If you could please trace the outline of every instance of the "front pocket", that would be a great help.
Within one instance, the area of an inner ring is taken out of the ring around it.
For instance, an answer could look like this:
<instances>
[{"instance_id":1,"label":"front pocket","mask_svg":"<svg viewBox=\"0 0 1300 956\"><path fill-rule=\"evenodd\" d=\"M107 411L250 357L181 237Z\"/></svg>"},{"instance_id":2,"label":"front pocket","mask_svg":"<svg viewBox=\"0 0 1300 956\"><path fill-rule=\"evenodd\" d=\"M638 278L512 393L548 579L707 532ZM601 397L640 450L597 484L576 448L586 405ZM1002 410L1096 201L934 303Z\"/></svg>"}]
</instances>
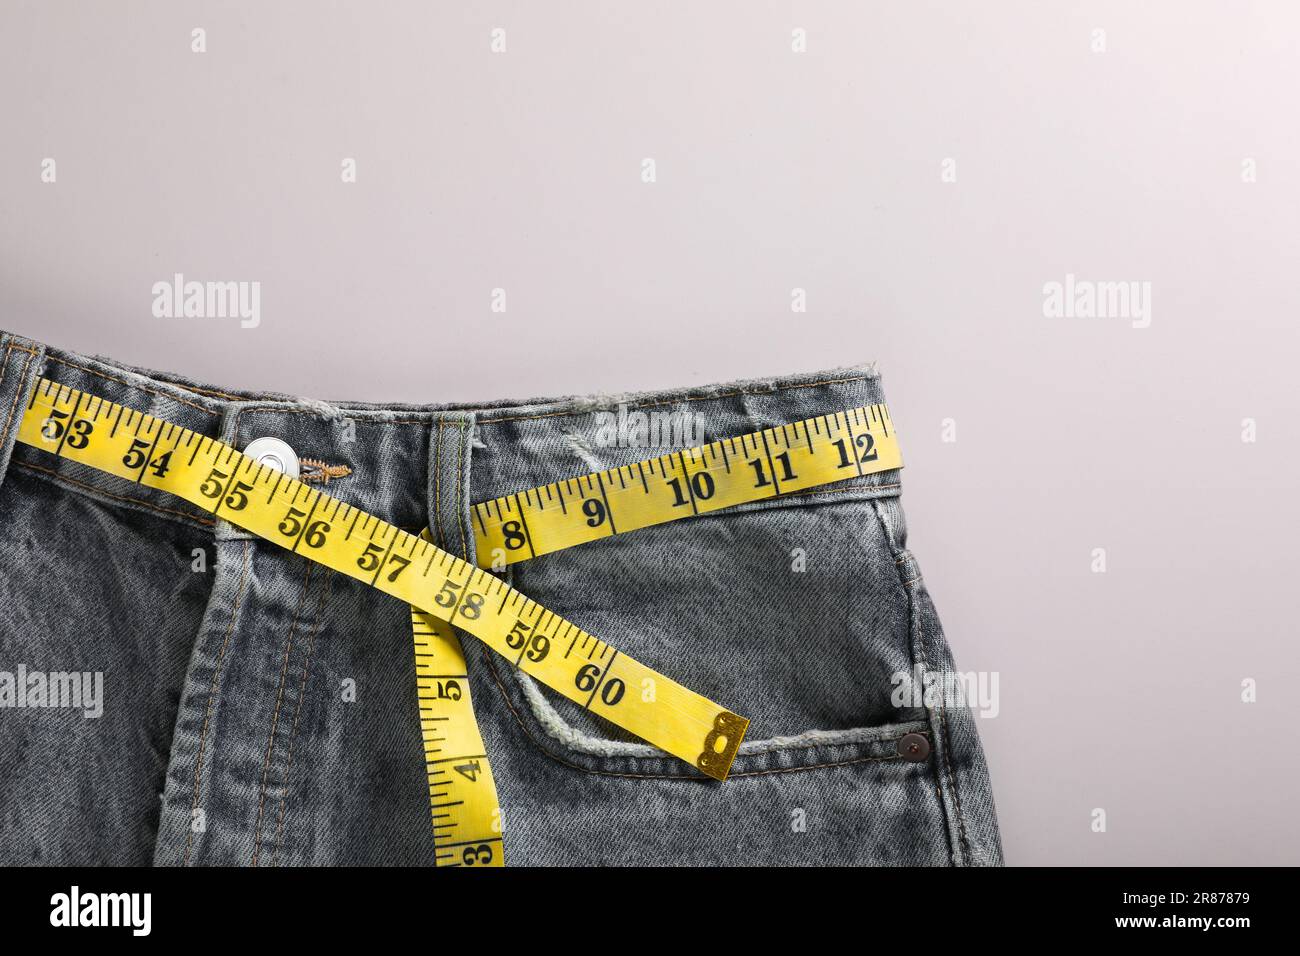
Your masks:
<instances>
[{"instance_id":1,"label":"front pocket","mask_svg":"<svg viewBox=\"0 0 1300 956\"><path fill-rule=\"evenodd\" d=\"M845 493L817 494L683 520L595 542L512 567L513 584L525 594L640 661L750 720L750 727L732 774L781 771L862 761L899 759L897 741L906 733L929 733L921 709L898 709L890 698L897 675L912 672L907 595L900 585L895 559L870 499L878 493L855 489ZM696 776L696 771L495 659L488 666L524 729L540 747L583 769L648 776Z\"/></svg>"}]
</instances>

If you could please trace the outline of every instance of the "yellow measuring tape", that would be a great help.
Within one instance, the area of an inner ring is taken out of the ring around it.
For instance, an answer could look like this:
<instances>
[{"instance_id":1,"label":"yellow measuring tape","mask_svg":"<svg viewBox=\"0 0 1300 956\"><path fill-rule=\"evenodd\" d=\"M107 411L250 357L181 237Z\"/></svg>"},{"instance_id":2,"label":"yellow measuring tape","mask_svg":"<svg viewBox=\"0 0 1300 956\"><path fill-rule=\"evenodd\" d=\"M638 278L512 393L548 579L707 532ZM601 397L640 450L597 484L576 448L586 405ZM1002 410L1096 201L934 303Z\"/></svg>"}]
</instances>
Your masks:
<instances>
[{"instance_id":1,"label":"yellow measuring tape","mask_svg":"<svg viewBox=\"0 0 1300 956\"><path fill-rule=\"evenodd\" d=\"M425 747L437 866L502 865L501 813L483 743L473 714L463 652L449 622L476 637L540 682L716 779L725 780L749 722L627 656L525 597L494 576L417 537L249 458L229 445L44 378L37 382L17 440L99 470L171 493L257 535L411 604L421 725ZM611 535L903 465L885 406L874 405L774 428L510 495L474 506L476 553L481 565L498 567ZM654 693L626 694L628 685L654 688Z\"/></svg>"},{"instance_id":2,"label":"yellow measuring tape","mask_svg":"<svg viewBox=\"0 0 1300 956\"><path fill-rule=\"evenodd\" d=\"M473 508L478 564L484 567L499 567L613 535L871 473L902 467L901 453L885 405L879 404L775 427L648 460L542 486L477 504Z\"/></svg>"},{"instance_id":3,"label":"yellow measuring tape","mask_svg":"<svg viewBox=\"0 0 1300 956\"><path fill-rule=\"evenodd\" d=\"M437 866L503 866L501 815L493 777L471 702L466 659L459 641L449 623L411 606L421 731L424 745ZM420 537L428 539L427 529Z\"/></svg>"}]
</instances>

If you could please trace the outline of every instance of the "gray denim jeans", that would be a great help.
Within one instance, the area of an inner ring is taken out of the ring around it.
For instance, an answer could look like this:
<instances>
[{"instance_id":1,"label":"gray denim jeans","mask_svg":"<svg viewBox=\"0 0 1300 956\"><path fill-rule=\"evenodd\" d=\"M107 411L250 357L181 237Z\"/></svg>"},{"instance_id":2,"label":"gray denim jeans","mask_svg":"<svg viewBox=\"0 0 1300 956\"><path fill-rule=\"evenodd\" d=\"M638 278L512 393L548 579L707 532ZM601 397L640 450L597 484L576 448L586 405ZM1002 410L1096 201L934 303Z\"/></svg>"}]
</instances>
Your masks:
<instances>
[{"instance_id":1,"label":"gray denim jeans","mask_svg":"<svg viewBox=\"0 0 1300 956\"><path fill-rule=\"evenodd\" d=\"M719 386L610 397L428 406L333 403L221 390L0 334L0 864L432 864L433 848L408 608L389 597L256 538L169 496L14 443L33 382L41 375L243 448L261 436L285 440L303 461L304 476L337 497L411 531L428 527L441 548L471 558L470 503L758 429L885 400L876 373L862 368ZM896 674L945 676L955 667L907 537L896 470L606 539L513 566L505 574L520 591L643 662L752 721L729 780L719 785L542 687L466 635L473 699L499 790L508 864L1000 864L1001 852L990 786L971 712L940 700L894 702Z\"/></svg>"}]
</instances>

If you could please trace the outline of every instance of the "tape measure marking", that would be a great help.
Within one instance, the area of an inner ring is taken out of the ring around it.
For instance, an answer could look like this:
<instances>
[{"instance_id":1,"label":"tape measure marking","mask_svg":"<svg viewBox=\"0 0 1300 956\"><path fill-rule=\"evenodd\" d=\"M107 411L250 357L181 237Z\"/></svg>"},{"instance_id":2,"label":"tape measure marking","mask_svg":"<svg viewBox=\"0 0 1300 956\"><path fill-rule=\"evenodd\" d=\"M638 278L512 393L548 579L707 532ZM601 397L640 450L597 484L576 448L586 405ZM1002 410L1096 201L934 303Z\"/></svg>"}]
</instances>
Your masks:
<instances>
[{"instance_id":1,"label":"tape measure marking","mask_svg":"<svg viewBox=\"0 0 1300 956\"><path fill-rule=\"evenodd\" d=\"M411 606L420 724L424 747L436 867L480 866L504 867L501 813L492 771L474 713L469 686L467 662L461 645L449 623ZM420 536L428 541L427 530Z\"/></svg>"},{"instance_id":2,"label":"tape measure marking","mask_svg":"<svg viewBox=\"0 0 1300 956\"><path fill-rule=\"evenodd\" d=\"M830 483L902 467L901 452L885 405L877 404L787 424L575 478L570 478L473 505L477 564L496 568L633 530L805 490Z\"/></svg>"},{"instance_id":3,"label":"tape measure marking","mask_svg":"<svg viewBox=\"0 0 1300 956\"><path fill-rule=\"evenodd\" d=\"M487 866L505 866L501 814L492 770L473 709L468 678L468 667L461 643L448 623L411 606L421 732L424 746L433 838L435 842L435 867ZM427 528L419 536L427 542L431 540Z\"/></svg>"},{"instance_id":4,"label":"tape measure marking","mask_svg":"<svg viewBox=\"0 0 1300 956\"><path fill-rule=\"evenodd\" d=\"M253 460L228 445L164 421L42 378L34 389L16 440L99 470L177 495L205 510L282 547L370 585L472 634L542 683L716 779L725 779L749 722L613 648L522 595L491 574L396 527ZM655 694L627 693L628 687L655 687ZM567 641L565 654L551 652Z\"/></svg>"}]
</instances>

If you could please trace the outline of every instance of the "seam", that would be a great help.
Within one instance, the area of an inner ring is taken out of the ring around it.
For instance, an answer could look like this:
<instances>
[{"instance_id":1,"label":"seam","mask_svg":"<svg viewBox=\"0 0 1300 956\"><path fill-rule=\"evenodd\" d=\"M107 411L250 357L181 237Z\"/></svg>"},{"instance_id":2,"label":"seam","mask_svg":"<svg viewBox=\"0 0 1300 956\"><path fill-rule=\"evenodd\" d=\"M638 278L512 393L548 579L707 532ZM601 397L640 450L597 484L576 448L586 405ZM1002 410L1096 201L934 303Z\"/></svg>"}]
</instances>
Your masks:
<instances>
[{"instance_id":1,"label":"seam","mask_svg":"<svg viewBox=\"0 0 1300 956\"><path fill-rule=\"evenodd\" d=\"M303 667L290 735L287 753L287 761L283 783L283 789L277 816L277 823L271 865L277 866L279 853L282 846L290 780L293 763L294 748L310 667L313 660L316 638L323 626L325 618L324 612L332 593L332 586L336 575L331 570L327 575L325 583L325 592L318 609L316 623L308 635L308 647Z\"/></svg>"},{"instance_id":2,"label":"seam","mask_svg":"<svg viewBox=\"0 0 1300 956\"><path fill-rule=\"evenodd\" d=\"M964 815L961 805L961 801L952 767L950 753L951 746L945 707L942 699L943 695L939 695L938 707L940 727L944 740L943 761L949 788L953 798L959 837L963 853L963 865L969 864L970 852L964 822ZM923 645L926 641L925 630L921 620L921 608L916 605L916 592L912 589L909 593L909 603L914 605L917 616L917 630L919 643Z\"/></svg>"},{"instance_id":3,"label":"seam","mask_svg":"<svg viewBox=\"0 0 1300 956\"><path fill-rule=\"evenodd\" d=\"M440 418L438 422L438 429L435 446L435 533L437 540L437 546L441 548L444 546L444 536L441 521L441 501L440 484L441 462L441 446L445 422Z\"/></svg>"},{"instance_id":4,"label":"seam","mask_svg":"<svg viewBox=\"0 0 1300 956\"><path fill-rule=\"evenodd\" d=\"M920 579L902 580L902 563L911 554L911 550L905 550L894 564L907 600L907 641L913 650L914 663L918 663L924 675L930 673L930 660L926 655L926 640L920 628L920 616L915 595L910 586ZM898 548L891 528L880 513L880 503L872 502L871 511L889 548ZM944 786L940 781L939 760L932 764L935 777L935 797L946 822L949 816L948 807L944 800ZM944 838L948 844L948 861L950 865L957 866L957 858L953 845L952 825L945 825ZM936 719L933 710L927 706L926 712L930 717L931 727ZM932 744L937 748L939 732L934 731ZM918 620L913 634L913 617Z\"/></svg>"},{"instance_id":5,"label":"seam","mask_svg":"<svg viewBox=\"0 0 1300 956\"><path fill-rule=\"evenodd\" d=\"M547 757L569 768L593 775L635 779L662 780L685 780L712 783L711 779L703 775L675 774L643 774L587 768L568 761L551 750L537 739L516 707L502 681L489 651L483 656L507 706L529 741ZM838 761L832 761L796 767L739 772L728 774L728 780L836 767L869 762L884 762L902 760L898 754L862 757Z\"/></svg>"},{"instance_id":6,"label":"seam","mask_svg":"<svg viewBox=\"0 0 1300 956\"><path fill-rule=\"evenodd\" d=\"M12 341L6 346L3 363L0 363L0 388L2 388L4 383L7 372L7 368L11 355L15 348ZM2 448L8 439L8 430L6 426L5 432L0 432L0 448ZM15 397L15 403L22 390L20 385Z\"/></svg>"},{"instance_id":7,"label":"seam","mask_svg":"<svg viewBox=\"0 0 1300 956\"><path fill-rule=\"evenodd\" d=\"M972 862L972 854L966 827L965 816L955 775L950 764L950 754L953 746L949 726L945 715L941 722L941 727L944 738L944 761L948 768L950 786L957 809L957 819L960 839L963 851L963 865L970 866Z\"/></svg>"},{"instance_id":8,"label":"seam","mask_svg":"<svg viewBox=\"0 0 1300 956\"><path fill-rule=\"evenodd\" d=\"M435 440L433 467L434 475L434 534L436 539L435 544L441 548L443 538L441 525L440 490L440 474L441 442L443 430L443 420L438 418L437 427L437 434Z\"/></svg>"},{"instance_id":9,"label":"seam","mask_svg":"<svg viewBox=\"0 0 1300 956\"><path fill-rule=\"evenodd\" d=\"M627 406L633 408L644 408L667 404L691 403L738 396L774 394L781 391L871 380L870 376L864 375L806 383L791 384L757 391L738 390L710 395L689 396L640 402ZM576 411L565 410L531 415L511 416L478 420L482 424L493 424L512 421L529 420L559 416L574 417L590 413L590 411Z\"/></svg>"},{"instance_id":10,"label":"seam","mask_svg":"<svg viewBox=\"0 0 1300 956\"><path fill-rule=\"evenodd\" d=\"M340 412L345 413L338 417L354 421L358 424L373 425L428 425L430 421L417 419L412 420L402 419L368 418L363 416L370 414L376 414L375 410L366 411L349 409L345 406L336 406ZM321 412L314 409L290 409L270 407L263 407L251 403L245 410L250 413L261 414L300 415L312 415L321 416Z\"/></svg>"},{"instance_id":11,"label":"seam","mask_svg":"<svg viewBox=\"0 0 1300 956\"><path fill-rule=\"evenodd\" d=\"M24 390L21 384L16 392L7 417L3 431L0 431L0 440L7 441L10 425ZM24 364L23 370L20 374L20 380L25 380L28 371L35 355L34 351L23 349L29 355ZM10 351L14 350L11 343ZM7 365L8 353L5 360Z\"/></svg>"},{"instance_id":12,"label":"seam","mask_svg":"<svg viewBox=\"0 0 1300 956\"><path fill-rule=\"evenodd\" d=\"M890 490L902 488L901 482L884 484L865 484L835 489L813 490L802 492L796 492L774 497L768 500L787 500L795 498L817 495L850 494L881 490Z\"/></svg>"},{"instance_id":13,"label":"seam","mask_svg":"<svg viewBox=\"0 0 1300 956\"><path fill-rule=\"evenodd\" d=\"M727 508L704 512L690 517L702 517L718 514L743 514L746 512L731 509L750 504L761 505L765 507L771 507L779 502L838 495L861 495L872 492L902 488L901 482L886 484L862 484L839 488L827 488L813 489L776 495L751 502L742 502ZM762 510L762 508L755 508L749 510Z\"/></svg>"},{"instance_id":14,"label":"seam","mask_svg":"<svg viewBox=\"0 0 1300 956\"><path fill-rule=\"evenodd\" d=\"M748 757L817 749L872 746L896 743L907 734L918 734L932 740L933 735L928 718L900 721L889 724L868 724L845 730L829 731L815 728L793 736L779 736L747 742L752 748L738 755ZM599 751L587 748L586 744L571 741L549 731L547 724L557 721L575 737L597 744L618 742L590 735L570 724L543 698L538 702L539 693L534 689L541 683L516 666L511 666L506 679L517 678L509 686L524 689L520 710L530 716L530 724L543 730L543 738L551 745L581 756L596 759L625 759L636 760L663 759L665 753L650 744L639 744L636 751ZM828 739L829 735L848 735L868 732L871 737L854 739ZM539 713L539 707L551 708L550 716L544 719Z\"/></svg>"},{"instance_id":15,"label":"seam","mask_svg":"<svg viewBox=\"0 0 1300 956\"><path fill-rule=\"evenodd\" d=\"M850 741L844 742L822 741L812 741L805 743L784 744L762 750L755 750L740 756L747 756L761 754L779 753L794 750L836 746L860 746L865 744L888 743L896 743L900 737L883 737L878 740L870 741ZM924 731L910 731L929 737L929 730Z\"/></svg>"},{"instance_id":16,"label":"seam","mask_svg":"<svg viewBox=\"0 0 1300 956\"><path fill-rule=\"evenodd\" d=\"M9 360L15 347L11 339L6 348L3 361L0 365L0 388L2 388L6 377ZM0 455L3 455L3 450L8 441L8 430L6 426L5 432L0 432ZM15 401L22 390L20 385L15 397ZM4 476L0 473L0 482Z\"/></svg>"},{"instance_id":17,"label":"seam","mask_svg":"<svg viewBox=\"0 0 1300 956\"><path fill-rule=\"evenodd\" d=\"M5 379L6 372L10 357L15 348L11 341L6 348L3 363L0 363L0 387L2 387Z\"/></svg>"},{"instance_id":18,"label":"seam","mask_svg":"<svg viewBox=\"0 0 1300 956\"><path fill-rule=\"evenodd\" d=\"M6 357L3 365L8 365L8 358L10 353L14 351L22 352L34 357L36 356L37 350L18 345L11 342L6 348ZM0 366L0 381L3 381L3 366Z\"/></svg>"},{"instance_id":19,"label":"seam","mask_svg":"<svg viewBox=\"0 0 1300 956\"><path fill-rule=\"evenodd\" d=\"M23 461L12 461L14 466L45 474L60 482L66 482L94 496L101 495L122 502L134 504L161 513L185 518L204 526L216 525L215 519L204 518L200 515L156 505L145 500L112 493L93 485L76 480L54 470Z\"/></svg>"},{"instance_id":20,"label":"seam","mask_svg":"<svg viewBox=\"0 0 1300 956\"><path fill-rule=\"evenodd\" d=\"M9 358L14 349L14 345L11 341L6 347L3 363L0 363L0 385L2 385Z\"/></svg>"},{"instance_id":21,"label":"seam","mask_svg":"<svg viewBox=\"0 0 1300 956\"><path fill-rule=\"evenodd\" d=\"M248 577L251 550L249 542L245 539L240 581L232 607L228 625L219 652L208 697L200 735L195 767L193 799L191 809L191 820L200 803L202 767L207 734L225 656L243 598ZM193 825L186 825L187 837L182 861L183 865L188 865L193 843Z\"/></svg>"},{"instance_id":22,"label":"seam","mask_svg":"<svg viewBox=\"0 0 1300 956\"><path fill-rule=\"evenodd\" d=\"M919 658L919 662L923 673L929 673L928 657L924 644L924 638L918 622L916 626L915 643L915 652ZM946 819L949 815L944 797L942 785L939 780L940 774L936 761L933 771L935 778L935 786L936 796ZM914 593L904 585L904 591L907 596L909 620L909 632L912 626L912 616L917 613L914 598ZM955 849L952 845L951 825L945 827L946 837L949 844L949 861L951 865L956 865ZM934 712L932 708L927 708L932 724L934 719Z\"/></svg>"},{"instance_id":23,"label":"seam","mask_svg":"<svg viewBox=\"0 0 1300 956\"><path fill-rule=\"evenodd\" d=\"M258 864L262 843L261 829L266 793L267 781L274 748L275 736L282 704L289 659L302 610L306 606L314 561L305 560L306 566L300 599L293 616L285 645L275 705L273 712L261 780L258 810L254 828L255 848L249 864L255 868Z\"/></svg>"},{"instance_id":24,"label":"seam","mask_svg":"<svg viewBox=\"0 0 1300 956\"><path fill-rule=\"evenodd\" d=\"M462 542L462 557L469 561L469 552L464 521L464 510L461 506L463 486L464 454L465 441L464 432L464 424L463 420L458 420L458 435L457 478L455 502L457 524L459 528Z\"/></svg>"},{"instance_id":25,"label":"seam","mask_svg":"<svg viewBox=\"0 0 1300 956\"><path fill-rule=\"evenodd\" d=\"M861 500L869 502L875 498L869 492L894 490L902 487L900 483L876 485L857 485L850 487L831 489L815 489L779 495L753 502L747 502L714 511L710 511L697 515L687 515L677 520L688 520L694 518L717 517L736 517L781 507L778 502L815 501L837 495L855 495L864 496ZM512 494L479 502L470 507L477 508L503 498L512 498L516 495ZM746 505L760 505L758 507L736 510ZM906 558L894 562L901 565ZM634 532L620 532L620 534L629 534Z\"/></svg>"},{"instance_id":26,"label":"seam","mask_svg":"<svg viewBox=\"0 0 1300 956\"><path fill-rule=\"evenodd\" d=\"M247 399L241 396L211 388L196 385L187 383L183 384L169 380L166 384L170 384L175 387L190 391L203 395L222 398L234 401L246 401Z\"/></svg>"},{"instance_id":27,"label":"seam","mask_svg":"<svg viewBox=\"0 0 1300 956\"><path fill-rule=\"evenodd\" d=\"M907 550L896 562L900 582L907 600L909 640L914 646L914 652L924 673L930 673L924 628L921 623L921 612L913 586L920 580L920 574L903 581L902 561L911 555ZM938 745L938 736L943 735L943 760L944 774L953 797L959 839L964 853L969 854L965 838L961 807L952 773L947 744L946 717L941 694L937 706L939 727L933 744ZM884 520L877 504L872 509L887 544L891 548L897 548L890 525ZM943 796L943 791L938 779L940 775L936 760L935 770L937 799L947 819L948 815ZM948 832L950 864L956 865L956 848L952 846L952 833ZM927 706L926 710L934 721L935 710Z\"/></svg>"},{"instance_id":28,"label":"seam","mask_svg":"<svg viewBox=\"0 0 1300 956\"><path fill-rule=\"evenodd\" d=\"M63 365L78 369L98 377L173 400L214 416L219 415L219 412L194 402L151 387L109 375L91 368L51 355L47 355L47 359Z\"/></svg>"}]
</instances>

